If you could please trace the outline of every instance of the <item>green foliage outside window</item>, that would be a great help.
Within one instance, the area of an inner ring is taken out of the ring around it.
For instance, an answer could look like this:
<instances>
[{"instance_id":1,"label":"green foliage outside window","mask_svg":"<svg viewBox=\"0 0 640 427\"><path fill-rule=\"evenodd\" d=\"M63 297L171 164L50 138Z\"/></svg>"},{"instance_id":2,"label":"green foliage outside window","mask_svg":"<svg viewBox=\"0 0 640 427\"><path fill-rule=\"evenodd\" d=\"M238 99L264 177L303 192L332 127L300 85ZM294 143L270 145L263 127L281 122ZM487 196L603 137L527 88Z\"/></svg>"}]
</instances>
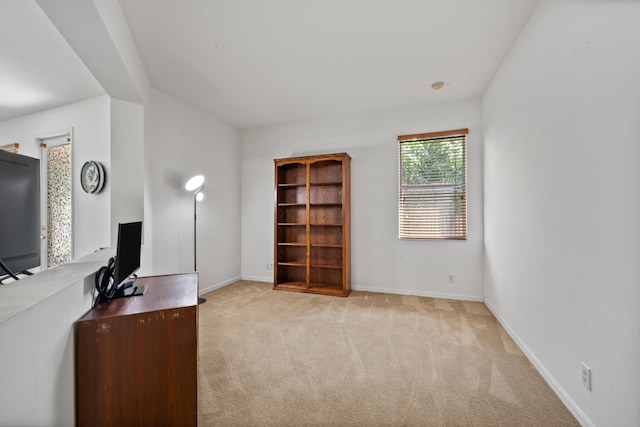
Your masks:
<instances>
[{"instance_id":1,"label":"green foliage outside window","mask_svg":"<svg viewBox=\"0 0 640 427\"><path fill-rule=\"evenodd\" d=\"M402 177L402 185L414 185L447 184L462 185L464 171L461 166L464 159L463 148L458 140L445 139L445 140L411 142L406 144L401 151Z\"/></svg>"}]
</instances>

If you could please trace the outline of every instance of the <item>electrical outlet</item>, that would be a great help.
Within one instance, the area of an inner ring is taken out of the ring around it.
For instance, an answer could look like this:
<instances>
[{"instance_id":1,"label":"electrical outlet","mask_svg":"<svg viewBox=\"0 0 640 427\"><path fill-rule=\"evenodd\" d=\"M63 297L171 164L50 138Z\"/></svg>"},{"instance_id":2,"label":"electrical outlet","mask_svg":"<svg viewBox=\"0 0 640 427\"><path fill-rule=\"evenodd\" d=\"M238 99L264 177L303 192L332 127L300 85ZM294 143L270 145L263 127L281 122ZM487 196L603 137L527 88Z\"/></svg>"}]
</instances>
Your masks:
<instances>
[{"instance_id":1,"label":"electrical outlet","mask_svg":"<svg viewBox=\"0 0 640 427\"><path fill-rule=\"evenodd\" d=\"M451 274L449 275L448 276L448 283L455 283L455 275Z\"/></svg>"},{"instance_id":2,"label":"electrical outlet","mask_svg":"<svg viewBox=\"0 0 640 427\"><path fill-rule=\"evenodd\" d=\"M581 364L581 378L582 384L587 390L591 391L591 370L586 364L582 363Z\"/></svg>"},{"instance_id":3,"label":"electrical outlet","mask_svg":"<svg viewBox=\"0 0 640 427\"><path fill-rule=\"evenodd\" d=\"M274 264L272 263L267 263L266 266L267 270L273 270L274 268Z\"/></svg>"}]
</instances>

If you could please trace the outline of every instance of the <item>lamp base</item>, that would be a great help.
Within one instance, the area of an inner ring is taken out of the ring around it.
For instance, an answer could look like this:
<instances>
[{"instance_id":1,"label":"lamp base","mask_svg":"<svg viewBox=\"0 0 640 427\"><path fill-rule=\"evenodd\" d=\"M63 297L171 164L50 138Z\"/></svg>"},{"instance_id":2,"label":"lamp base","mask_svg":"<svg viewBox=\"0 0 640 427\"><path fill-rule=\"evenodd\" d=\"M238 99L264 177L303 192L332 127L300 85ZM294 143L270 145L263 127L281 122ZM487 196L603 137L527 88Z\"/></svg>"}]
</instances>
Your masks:
<instances>
[{"instance_id":1,"label":"lamp base","mask_svg":"<svg viewBox=\"0 0 640 427\"><path fill-rule=\"evenodd\" d=\"M198 303L199 305L202 304L206 302L206 299L201 297L198 298Z\"/></svg>"}]
</instances>

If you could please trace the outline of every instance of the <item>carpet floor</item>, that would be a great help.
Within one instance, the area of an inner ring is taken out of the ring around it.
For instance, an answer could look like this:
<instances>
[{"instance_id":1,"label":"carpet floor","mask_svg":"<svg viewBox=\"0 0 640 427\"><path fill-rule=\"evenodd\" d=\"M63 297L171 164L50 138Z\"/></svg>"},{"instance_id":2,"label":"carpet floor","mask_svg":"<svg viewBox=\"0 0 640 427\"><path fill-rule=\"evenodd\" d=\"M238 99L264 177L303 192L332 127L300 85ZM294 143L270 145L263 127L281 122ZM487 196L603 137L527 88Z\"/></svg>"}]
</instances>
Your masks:
<instances>
[{"instance_id":1,"label":"carpet floor","mask_svg":"<svg viewBox=\"0 0 640 427\"><path fill-rule=\"evenodd\" d=\"M526 358L483 303L355 291L347 298L274 291L268 283L242 281L206 294L207 302L199 307L199 406L201 426L576 426L580 425Z\"/></svg>"}]
</instances>

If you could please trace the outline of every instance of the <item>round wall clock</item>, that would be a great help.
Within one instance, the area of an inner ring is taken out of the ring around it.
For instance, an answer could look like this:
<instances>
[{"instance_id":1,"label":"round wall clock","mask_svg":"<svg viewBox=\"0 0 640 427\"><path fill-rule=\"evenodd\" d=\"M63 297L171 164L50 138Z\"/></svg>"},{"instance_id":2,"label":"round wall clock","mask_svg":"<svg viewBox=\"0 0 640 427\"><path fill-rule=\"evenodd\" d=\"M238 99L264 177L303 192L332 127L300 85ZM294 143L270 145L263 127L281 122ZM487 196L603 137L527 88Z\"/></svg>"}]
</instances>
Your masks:
<instances>
[{"instance_id":1,"label":"round wall clock","mask_svg":"<svg viewBox=\"0 0 640 427\"><path fill-rule=\"evenodd\" d=\"M86 161L82 167L80 179L83 190L88 193L99 193L103 189L105 181L105 172L101 163L94 161Z\"/></svg>"}]
</instances>

